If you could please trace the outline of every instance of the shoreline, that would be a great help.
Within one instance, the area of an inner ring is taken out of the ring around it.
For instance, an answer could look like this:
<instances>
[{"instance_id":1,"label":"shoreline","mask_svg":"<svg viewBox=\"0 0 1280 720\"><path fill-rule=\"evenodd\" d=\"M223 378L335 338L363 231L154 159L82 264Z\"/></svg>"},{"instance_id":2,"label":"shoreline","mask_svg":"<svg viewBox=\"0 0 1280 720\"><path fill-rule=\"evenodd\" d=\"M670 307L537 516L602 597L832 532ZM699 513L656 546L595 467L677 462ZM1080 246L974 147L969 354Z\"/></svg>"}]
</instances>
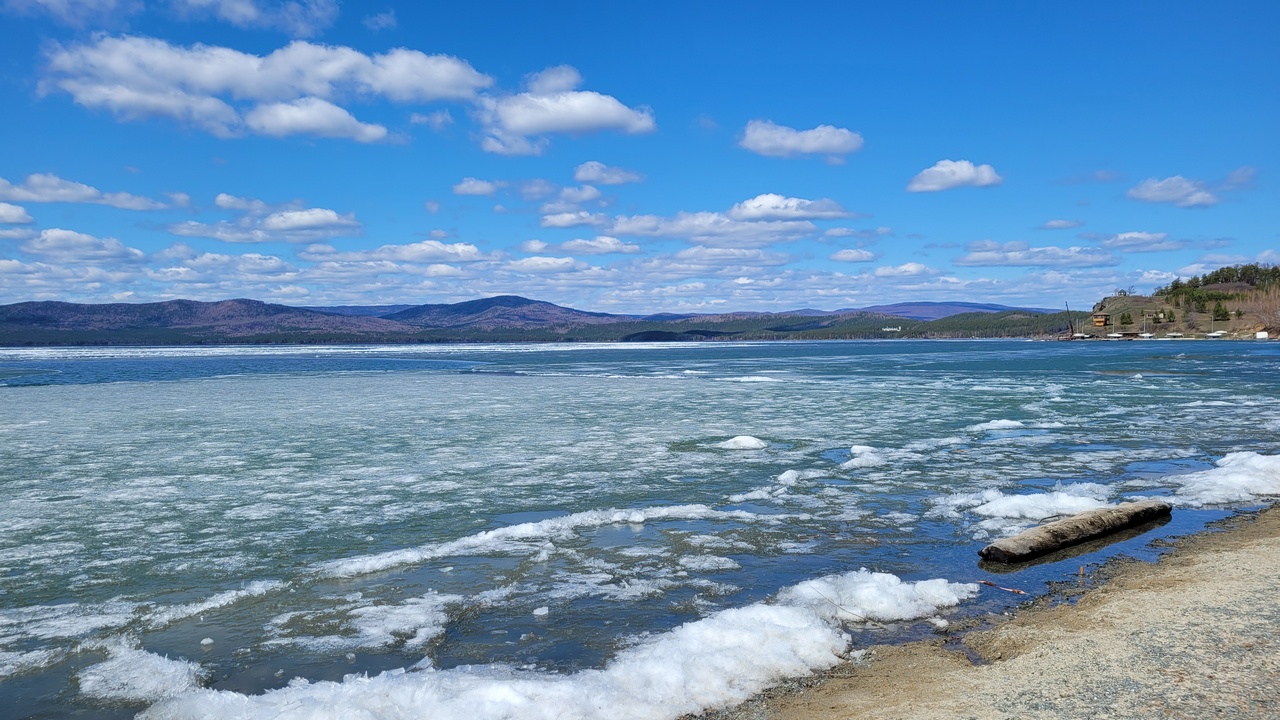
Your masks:
<instances>
[{"instance_id":1,"label":"shoreline","mask_svg":"<svg viewBox=\"0 0 1280 720\"><path fill-rule=\"evenodd\" d=\"M1222 527L1181 538L1175 549L1151 563L1113 559L1099 569L1105 580L1082 593L1074 603L1055 602L1051 591L993 626L900 645L873 645L856 661L847 661L829 671L776 688L733 709L707 717L782 720L815 720L819 718L1092 718L1102 716L1149 717L1266 717L1280 706L1280 604L1275 599L1280 583L1280 508L1242 512L1222 522Z\"/></svg>"}]
</instances>

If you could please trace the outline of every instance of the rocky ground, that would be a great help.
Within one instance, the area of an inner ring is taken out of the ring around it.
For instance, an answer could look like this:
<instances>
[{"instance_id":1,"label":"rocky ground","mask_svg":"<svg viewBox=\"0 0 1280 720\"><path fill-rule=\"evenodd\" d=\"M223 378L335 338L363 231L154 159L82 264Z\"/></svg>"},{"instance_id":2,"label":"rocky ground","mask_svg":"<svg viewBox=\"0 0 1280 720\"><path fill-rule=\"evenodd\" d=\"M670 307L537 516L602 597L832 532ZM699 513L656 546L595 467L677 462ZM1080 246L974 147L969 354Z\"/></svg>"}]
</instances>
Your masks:
<instances>
[{"instance_id":1,"label":"rocky ground","mask_svg":"<svg viewBox=\"0 0 1280 720\"><path fill-rule=\"evenodd\" d=\"M940 640L871 649L863 662L839 667L813 686L779 691L735 710L734 717L797 720L844 718L1280 718L1280 512L1241 516L1229 529L1196 536L1156 564L1132 563L1118 569L1114 578L1071 604L1027 609L991 630L968 633L959 643Z\"/></svg>"}]
</instances>

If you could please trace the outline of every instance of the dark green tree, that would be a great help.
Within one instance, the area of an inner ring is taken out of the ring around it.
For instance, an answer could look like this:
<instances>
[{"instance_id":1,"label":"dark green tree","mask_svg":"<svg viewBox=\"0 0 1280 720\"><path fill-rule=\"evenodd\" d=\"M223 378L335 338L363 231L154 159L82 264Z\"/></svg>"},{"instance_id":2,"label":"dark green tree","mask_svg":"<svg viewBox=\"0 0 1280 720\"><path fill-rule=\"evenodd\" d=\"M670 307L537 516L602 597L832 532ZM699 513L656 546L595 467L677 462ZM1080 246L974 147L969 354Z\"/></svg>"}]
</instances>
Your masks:
<instances>
[{"instance_id":1,"label":"dark green tree","mask_svg":"<svg viewBox=\"0 0 1280 720\"><path fill-rule=\"evenodd\" d=\"M1220 300L1215 303L1213 311L1213 321L1226 321L1230 319L1230 314L1221 301Z\"/></svg>"},{"instance_id":2,"label":"dark green tree","mask_svg":"<svg viewBox=\"0 0 1280 720\"><path fill-rule=\"evenodd\" d=\"M1120 325L1132 325L1133 321L1132 316L1127 312L1123 312L1120 317L1119 322Z\"/></svg>"}]
</instances>

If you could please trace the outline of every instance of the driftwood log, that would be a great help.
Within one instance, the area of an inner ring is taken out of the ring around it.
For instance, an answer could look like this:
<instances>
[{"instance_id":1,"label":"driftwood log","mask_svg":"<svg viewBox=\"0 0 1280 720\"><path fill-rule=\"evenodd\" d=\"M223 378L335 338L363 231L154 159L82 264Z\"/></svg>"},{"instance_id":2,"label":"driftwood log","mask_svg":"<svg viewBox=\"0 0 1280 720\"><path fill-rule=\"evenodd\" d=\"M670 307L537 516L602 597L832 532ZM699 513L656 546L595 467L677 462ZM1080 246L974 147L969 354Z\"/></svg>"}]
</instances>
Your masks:
<instances>
[{"instance_id":1,"label":"driftwood log","mask_svg":"<svg viewBox=\"0 0 1280 720\"><path fill-rule=\"evenodd\" d=\"M1172 504L1158 500L1144 500L1080 513L1067 518L1031 528L1017 535L994 542L981 549L978 554L985 560L1007 563L1014 563L1032 559L1059 549L1104 536L1154 519L1171 513Z\"/></svg>"}]
</instances>

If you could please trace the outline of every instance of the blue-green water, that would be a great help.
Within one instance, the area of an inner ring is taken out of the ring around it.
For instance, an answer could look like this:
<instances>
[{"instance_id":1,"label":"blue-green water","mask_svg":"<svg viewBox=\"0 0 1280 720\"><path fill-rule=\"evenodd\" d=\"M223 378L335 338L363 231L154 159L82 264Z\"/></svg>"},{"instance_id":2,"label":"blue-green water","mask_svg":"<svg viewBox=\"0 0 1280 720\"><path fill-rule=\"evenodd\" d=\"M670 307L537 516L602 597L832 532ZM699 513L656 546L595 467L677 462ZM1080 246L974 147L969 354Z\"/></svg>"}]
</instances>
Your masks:
<instances>
[{"instance_id":1,"label":"blue-green water","mask_svg":"<svg viewBox=\"0 0 1280 720\"><path fill-rule=\"evenodd\" d=\"M1094 557L992 576L975 563L984 542L1052 516L1137 496L1168 495L1179 504L1173 523L1107 552L1138 552L1153 537L1193 531L1235 507L1264 502L1280 481L1280 344L1234 342L1039 343L890 341L661 345L0 349L0 703L23 716L130 716L166 696L198 693L197 686L257 695L300 677L313 681L417 666L402 678L431 676L481 689L495 672L587 679L633 647L660 647L671 628L758 604L805 580L867 568L913 582L938 577L957 584L990 578L1034 592ZM947 617L1003 609L1017 598L985 589L912 622L844 623L856 646L930 630ZM162 659L157 687L143 687L123 666ZM346 683L341 697L380 692ZM153 712L183 718L179 702Z\"/></svg>"}]
</instances>

